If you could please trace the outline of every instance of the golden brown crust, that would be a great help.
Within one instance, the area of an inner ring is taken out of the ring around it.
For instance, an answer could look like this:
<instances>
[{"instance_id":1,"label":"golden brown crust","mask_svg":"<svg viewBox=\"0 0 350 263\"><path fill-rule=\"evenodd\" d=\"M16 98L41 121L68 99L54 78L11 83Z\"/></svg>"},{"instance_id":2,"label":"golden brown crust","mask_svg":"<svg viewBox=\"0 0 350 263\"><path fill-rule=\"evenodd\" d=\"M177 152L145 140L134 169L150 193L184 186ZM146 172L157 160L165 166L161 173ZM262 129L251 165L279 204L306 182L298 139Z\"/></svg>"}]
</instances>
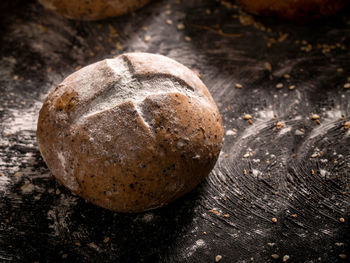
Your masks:
<instances>
[{"instance_id":1,"label":"golden brown crust","mask_svg":"<svg viewBox=\"0 0 350 263\"><path fill-rule=\"evenodd\" d=\"M50 92L39 114L37 137L41 152L48 166L57 179L75 193L100 206L122 212L138 212L162 206L187 193L206 177L214 166L221 148L223 133L222 121L217 108L205 86L192 71L180 64L163 56L141 53L122 55L112 60L105 60L84 68L67 77L58 87Z\"/></svg>"},{"instance_id":2,"label":"golden brown crust","mask_svg":"<svg viewBox=\"0 0 350 263\"><path fill-rule=\"evenodd\" d=\"M84 20L98 20L122 15L133 11L142 7L151 0L39 0L40 3L48 9L60 14L66 17L71 19Z\"/></svg>"},{"instance_id":3,"label":"golden brown crust","mask_svg":"<svg viewBox=\"0 0 350 263\"><path fill-rule=\"evenodd\" d=\"M239 1L247 11L258 15L277 16L283 18L290 19L298 21L306 19L318 18L335 14L337 12L348 4L350 0L282 0L239 0Z\"/></svg>"}]
</instances>

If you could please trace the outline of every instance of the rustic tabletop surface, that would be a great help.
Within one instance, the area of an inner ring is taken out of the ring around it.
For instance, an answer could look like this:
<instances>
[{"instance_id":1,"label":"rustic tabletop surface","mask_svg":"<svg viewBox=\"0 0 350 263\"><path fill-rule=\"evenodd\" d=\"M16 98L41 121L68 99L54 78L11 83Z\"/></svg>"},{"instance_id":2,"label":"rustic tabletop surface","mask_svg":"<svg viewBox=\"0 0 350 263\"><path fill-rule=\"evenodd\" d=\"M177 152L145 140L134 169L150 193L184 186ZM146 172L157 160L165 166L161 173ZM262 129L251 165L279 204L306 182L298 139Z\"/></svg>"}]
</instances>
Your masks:
<instances>
[{"instance_id":1,"label":"rustic tabletop surface","mask_svg":"<svg viewBox=\"0 0 350 263\"><path fill-rule=\"evenodd\" d=\"M250 16L229 2L191 0L175 1L155 1L133 14L98 22L83 22L68 20L46 11L35 1L14 0L11 8L1 12L0 23L0 262L182 262L343 262L350 262L350 87L350 41L350 8L335 17L306 25ZM97 207L72 194L56 182L40 156L35 135L38 112L48 91L77 69L90 63L131 51L143 51L166 55L199 72L203 81L211 92L222 114L225 130L223 149L216 166L207 179L191 193L167 207L140 214L120 214Z\"/></svg>"}]
</instances>

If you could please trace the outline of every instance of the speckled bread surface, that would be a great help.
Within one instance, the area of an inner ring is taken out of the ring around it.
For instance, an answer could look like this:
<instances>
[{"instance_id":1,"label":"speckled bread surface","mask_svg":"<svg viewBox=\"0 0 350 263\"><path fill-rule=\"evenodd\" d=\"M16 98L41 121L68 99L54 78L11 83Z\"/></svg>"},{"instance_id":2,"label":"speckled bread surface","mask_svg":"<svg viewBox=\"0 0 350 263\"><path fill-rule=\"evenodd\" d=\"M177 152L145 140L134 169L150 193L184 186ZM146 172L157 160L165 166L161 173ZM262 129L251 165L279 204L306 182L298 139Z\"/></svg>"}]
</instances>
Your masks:
<instances>
[{"instance_id":1,"label":"speckled bread surface","mask_svg":"<svg viewBox=\"0 0 350 263\"><path fill-rule=\"evenodd\" d=\"M145 53L127 53L112 59L107 59L85 67L69 76L49 93L39 114L37 138L41 153L47 165L57 180L75 193L97 205L112 210L123 212L138 212L160 207L182 196L191 190L207 176L214 166L222 146L223 132L222 120L216 105L206 87L194 72L178 62L164 56Z\"/></svg>"},{"instance_id":2,"label":"speckled bread surface","mask_svg":"<svg viewBox=\"0 0 350 263\"><path fill-rule=\"evenodd\" d=\"M341 9L345 7L350 1L348 0L238 0L243 6L246 10L252 13L260 15L273 16L277 16L281 18L289 19L302 22L306 19L310 19L319 18L335 14L337 12Z\"/></svg>"},{"instance_id":3,"label":"speckled bread surface","mask_svg":"<svg viewBox=\"0 0 350 263\"><path fill-rule=\"evenodd\" d=\"M99 20L122 15L133 11L142 7L151 0L38 0L45 8L60 14L66 17L71 19L84 20Z\"/></svg>"}]
</instances>

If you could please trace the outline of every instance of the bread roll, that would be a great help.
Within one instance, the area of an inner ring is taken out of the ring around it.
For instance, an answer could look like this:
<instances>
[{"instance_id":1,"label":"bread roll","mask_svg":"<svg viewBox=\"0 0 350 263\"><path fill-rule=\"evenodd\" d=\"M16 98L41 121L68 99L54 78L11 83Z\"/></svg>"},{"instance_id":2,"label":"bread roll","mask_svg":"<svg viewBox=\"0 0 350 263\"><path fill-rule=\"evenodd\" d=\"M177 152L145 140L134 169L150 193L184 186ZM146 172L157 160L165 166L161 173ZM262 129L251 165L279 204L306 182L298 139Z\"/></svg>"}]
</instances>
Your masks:
<instances>
[{"instance_id":1,"label":"bread roll","mask_svg":"<svg viewBox=\"0 0 350 263\"><path fill-rule=\"evenodd\" d=\"M62 15L66 17L71 19L84 20L98 20L122 15L133 11L144 6L149 0L88 0L39 0L40 3L46 8Z\"/></svg>"},{"instance_id":2,"label":"bread roll","mask_svg":"<svg viewBox=\"0 0 350 263\"><path fill-rule=\"evenodd\" d=\"M49 93L39 114L37 138L41 153L47 165L57 180L75 193L97 205L112 210L123 212L138 212L160 207L180 197L191 190L206 177L214 166L221 149L223 134L222 120L216 105L206 87L193 71L173 60L160 55L144 53L129 53L121 55L114 59L107 59L85 67L67 77L64 81Z\"/></svg>"},{"instance_id":3,"label":"bread roll","mask_svg":"<svg viewBox=\"0 0 350 263\"><path fill-rule=\"evenodd\" d=\"M291 19L297 21L303 22L303 20L308 19L318 18L335 14L337 12L344 7L350 2L349 0L239 0L239 1L247 11L255 14L271 16L277 16L282 18Z\"/></svg>"}]
</instances>

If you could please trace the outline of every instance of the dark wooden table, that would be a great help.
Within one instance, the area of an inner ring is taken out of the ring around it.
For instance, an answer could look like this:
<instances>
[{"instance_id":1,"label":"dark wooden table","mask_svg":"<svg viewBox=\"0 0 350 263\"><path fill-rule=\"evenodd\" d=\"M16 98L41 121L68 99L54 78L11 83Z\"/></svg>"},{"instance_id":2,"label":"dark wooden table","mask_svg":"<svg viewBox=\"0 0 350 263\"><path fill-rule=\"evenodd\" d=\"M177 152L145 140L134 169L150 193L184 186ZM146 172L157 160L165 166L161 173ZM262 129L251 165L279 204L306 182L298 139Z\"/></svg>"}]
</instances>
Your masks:
<instances>
[{"instance_id":1,"label":"dark wooden table","mask_svg":"<svg viewBox=\"0 0 350 263\"><path fill-rule=\"evenodd\" d=\"M175 1L155 1L134 14L98 22L82 22L68 20L48 12L35 2L14 0L14 8L1 12L0 25L0 262L213 262L221 256L221 262L346 262L350 262L350 130L345 123L350 121L350 90L343 87L350 80L350 8L335 17L306 25L249 16L238 7L227 2L191 0ZM38 112L48 91L76 69L102 59L132 51L144 51L166 55L198 71L219 106L223 119L226 133L222 152L215 168L206 180L191 193L167 207L140 214L120 214L97 207L72 194L56 182L43 162L37 147L35 135ZM251 115L251 121L242 118L246 113Z\"/></svg>"}]
</instances>

